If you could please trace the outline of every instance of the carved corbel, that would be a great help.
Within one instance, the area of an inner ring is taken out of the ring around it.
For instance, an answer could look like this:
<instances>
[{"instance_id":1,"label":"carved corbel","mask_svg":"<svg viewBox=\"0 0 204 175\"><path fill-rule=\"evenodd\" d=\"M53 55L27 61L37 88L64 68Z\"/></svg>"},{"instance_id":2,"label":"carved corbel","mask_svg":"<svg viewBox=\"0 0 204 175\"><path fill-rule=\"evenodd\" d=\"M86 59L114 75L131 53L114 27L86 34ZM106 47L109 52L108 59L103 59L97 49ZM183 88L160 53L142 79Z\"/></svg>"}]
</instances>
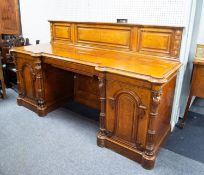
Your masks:
<instances>
[{"instance_id":1,"label":"carved corbel","mask_svg":"<svg viewBox=\"0 0 204 175\"><path fill-rule=\"evenodd\" d=\"M155 121L158 114L158 110L159 106L162 93L161 89L160 91L152 91L152 99L150 111L150 116L148 128L147 137L147 142L145 154L148 156L152 156L154 155L155 139L156 132L155 129Z\"/></svg>"},{"instance_id":2,"label":"carved corbel","mask_svg":"<svg viewBox=\"0 0 204 175\"><path fill-rule=\"evenodd\" d=\"M105 135L105 125L106 109L106 82L104 74L103 76L101 76L97 79L99 79L99 84L100 100L100 134Z\"/></svg>"},{"instance_id":3,"label":"carved corbel","mask_svg":"<svg viewBox=\"0 0 204 175\"><path fill-rule=\"evenodd\" d=\"M177 57L179 57L180 43L181 45L182 32L180 30L176 30L174 36L174 41L175 39L172 51L172 56Z\"/></svg>"},{"instance_id":4,"label":"carved corbel","mask_svg":"<svg viewBox=\"0 0 204 175\"><path fill-rule=\"evenodd\" d=\"M45 106L44 95L44 90L43 77L42 64L40 60L39 60L37 61L36 61L34 66L36 77L35 75L36 79L35 81L36 85L36 97L37 105L42 108Z\"/></svg>"}]
</instances>

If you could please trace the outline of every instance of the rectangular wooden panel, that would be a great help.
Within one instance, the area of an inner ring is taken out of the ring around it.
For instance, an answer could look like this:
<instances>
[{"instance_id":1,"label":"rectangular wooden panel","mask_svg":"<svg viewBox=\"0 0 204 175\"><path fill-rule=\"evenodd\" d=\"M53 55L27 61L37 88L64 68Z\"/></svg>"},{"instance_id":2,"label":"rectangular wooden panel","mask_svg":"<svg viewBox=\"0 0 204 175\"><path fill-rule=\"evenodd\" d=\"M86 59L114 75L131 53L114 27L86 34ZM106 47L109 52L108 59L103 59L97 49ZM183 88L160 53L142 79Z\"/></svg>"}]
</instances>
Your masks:
<instances>
[{"instance_id":1,"label":"rectangular wooden panel","mask_svg":"<svg viewBox=\"0 0 204 175\"><path fill-rule=\"evenodd\" d=\"M99 108L99 85L98 79L91 77L78 74L75 74L74 85L74 100L91 107L97 109Z\"/></svg>"},{"instance_id":2,"label":"rectangular wooden panel","mask_svg":"<svg viewBox=\"0 0 204 175\"><path fill-rule=\"evenodd\" d=\"M167 56L171 54L171 48L174 35L174 33L172 30L168 29L163 29L145 28L141 28L139 31L138 50L139 52L148 53L148 52L157 55L163 55Z\"/></svg>"},{"instance_id":3,"label":"rectangular wooden panel","mask_svg":"<svg viewBox=\"0 0 204 175\"><path fill-rule=\"evenodd\" d=\"M71 28L70 24L63 24L57 23L53 25L53 36L54 38L52 39L56 40L69 41L71 42Z\"/></svg>"},{"instance_id":4,"label":"rectangular wooden panel","mask_svg":"<svg viewBox=\"0 0 204 175\"><path fill-rule=\"evenodd\" d=\"M118 28L110 26L97 26L88 25L90 26L82 25L77 25L76 33L77 37L77 43L84 44L96 45L108 47L113 47L130 49L130 40L131 32L129 27Z\"/></svg>"},{"instance_id":5,"label":"rectangular wooden panel","mask_svg":"<svg viewBox=\"0 0 204 175\"><path fill-rule=\"evenodd\" d=\"M66 70L56 68L48 64L44 64L43 68L44 72L44 77L45 75L44 81L45 97L46 105L50 106L54 104L56 105L57 104L64 99L73 99L74 93L74 74L73 72L65 71ZM48 75L53 75L51 76L46 76Z\"/></svg>"}]
</instances>

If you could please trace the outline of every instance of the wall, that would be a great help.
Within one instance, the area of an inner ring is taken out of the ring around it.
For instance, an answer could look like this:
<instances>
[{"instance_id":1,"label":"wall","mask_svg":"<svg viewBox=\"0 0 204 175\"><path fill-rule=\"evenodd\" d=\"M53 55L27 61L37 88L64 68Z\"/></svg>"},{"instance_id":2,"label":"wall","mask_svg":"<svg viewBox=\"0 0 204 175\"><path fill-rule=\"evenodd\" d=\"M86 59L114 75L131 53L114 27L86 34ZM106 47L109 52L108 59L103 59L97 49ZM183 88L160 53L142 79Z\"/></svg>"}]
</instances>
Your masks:
<instances>
[{"instance_id":1,"label":"wall","mask_svg":"<svg viewBox=\"0 0 204 175\"><path fill-rule=\"evenodd\" d=\"M198 36L198 40L197 43L200 44L204 44L204 4L203 2L202 8L202 12L200 21L201 23L200 22L200 27Z\"/></svg>"},{"instance_id":2,"label":"wall","mask_svg":"<svg viewBox=\"0 0 204 175\"><path fill-rule=\"evenodd\" d=\"M51 1L53 0L18 0L20 1L21 19L22 29L23 35L24 37L28 37L30 39L31 43L35 43L35 40L40 39L42 43L43 42L49 42L50 38L49 34L50 32L49 23L47 22L50 17L50 13L52 8L52 4Z\"/></svg>"},{"instance_id":3,"label":"wall","mask_svg":"<svg viewBox=\"0 0 204 175\"><path fill-rule=\"evenodd\" d=\"M84 1L80 0L35 0L20 0L20 4L21 12L23 35L30 38L31 42L34 43L36 39L40 39L42 43L43 42L47 42L50 40L49 29L49 25L47 21L50 19L63 20L86 21L115 22L117 18L128 18L129 23L148 24L162 25L179 26L187 26L187 14L190 0L136 0L127 0L129 1L121 0L88 0Z\"/></svg>"}]
</instances>

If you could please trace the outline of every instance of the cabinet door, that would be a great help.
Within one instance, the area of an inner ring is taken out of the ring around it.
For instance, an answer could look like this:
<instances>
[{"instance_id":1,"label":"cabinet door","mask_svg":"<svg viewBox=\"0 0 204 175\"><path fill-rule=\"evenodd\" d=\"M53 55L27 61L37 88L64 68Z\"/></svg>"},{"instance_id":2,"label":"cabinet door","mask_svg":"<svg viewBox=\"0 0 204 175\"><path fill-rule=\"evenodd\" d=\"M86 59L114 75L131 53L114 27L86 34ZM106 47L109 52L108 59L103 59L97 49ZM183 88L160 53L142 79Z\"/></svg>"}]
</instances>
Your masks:
<instances>
[{"instance_id":1,"label":"cabinet door","mask_svg":"<svg viewBox=\"0 0 204 175\"><path fill-rule=\"evenodd\" d=\"M1 0L0 5L0 34L19 34L21 33L20 16L19 4L19 0Z\"/></svg>"},{"instance_id":2,"label":"cabinet door","mask_svg":"<svg viewBox=\"0 0 204 175\"><path fill-rule=\"evenodd\" d=\"M15 59L17 59L16 63L17 73L18 82L19 94L20 97L30 101L31 102L40 106L44 104L44 99L43 76L41 64L39 60L30 56L26 55L20 55Z\"/></svg>"},{"instance_id":3,"label":"cabinet door","mask_svg":"<svg viewBox=\"0 0 204 175\"><path fill-rule=\"evenodd\" d=\"M144 105L141 97L146 95L145 103L148 104L149 93L144 90L137 87L124 84L124 83L108 81L107 84L106 94L107 98L106 109L106 129L109 133L109 136L119 141L135 147L139 145L145 145L146 135L147 123L147 106Z\"/></svg>"},{"instance_id":4,"label":"cabinet door","mask_svg":"<svg viewBox=\"0 0 204 175\"><path fill-rule=\"evenodd\" d=\"M30 65L26 64L22 66L20 76L21 74L22 83L22 87L23 93L27 98L32 99L34 100L36 96L35 89L35 76L33 68Z\"/></svg>"}]
</instances>

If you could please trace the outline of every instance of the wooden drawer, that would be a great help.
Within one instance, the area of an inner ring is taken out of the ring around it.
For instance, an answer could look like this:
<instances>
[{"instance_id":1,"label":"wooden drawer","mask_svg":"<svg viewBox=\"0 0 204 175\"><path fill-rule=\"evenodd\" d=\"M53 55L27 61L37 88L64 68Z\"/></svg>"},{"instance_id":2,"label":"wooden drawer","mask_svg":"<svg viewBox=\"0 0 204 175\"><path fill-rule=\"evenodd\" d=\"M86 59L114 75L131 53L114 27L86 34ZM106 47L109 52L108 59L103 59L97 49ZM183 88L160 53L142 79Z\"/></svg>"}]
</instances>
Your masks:
<instances>
[{"instance_id":1,"label":"wooden drawer","mask_svg":"<svg viewBox=\"0 0 204 175\"><path fill-rule=\"evenodd\" d=\"M88 65L77 63L76 63L69 61L61 59L62 60L49 57L45 57L44 59L44 63L50 64L55 67L77 73L85 75L90 76L98 75L98 73L95 69L95 66Z\"/></svg>"}]
</instances>

